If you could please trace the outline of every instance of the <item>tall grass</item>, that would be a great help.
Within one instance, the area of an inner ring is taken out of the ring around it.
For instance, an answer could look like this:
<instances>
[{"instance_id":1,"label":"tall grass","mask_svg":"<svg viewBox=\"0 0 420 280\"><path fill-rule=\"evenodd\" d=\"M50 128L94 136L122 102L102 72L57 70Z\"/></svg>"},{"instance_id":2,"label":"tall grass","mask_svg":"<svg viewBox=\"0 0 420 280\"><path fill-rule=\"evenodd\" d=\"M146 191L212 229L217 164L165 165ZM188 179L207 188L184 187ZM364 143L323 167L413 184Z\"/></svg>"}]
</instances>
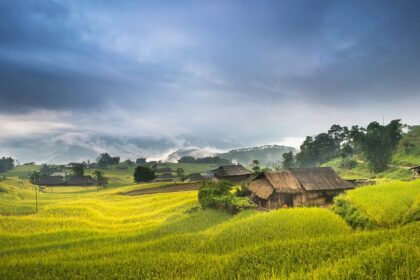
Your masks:
<instances>
[{"instance_id":1,"label":"tall grass","mask_svg":"<svg viewBox=\"0 0 420 280\"><path fill-rule=\"evenodd\" d=\"M363 227L364 221L369 228L375 225L385 227L391 227L399 224L411 222L416 220L420 220L420 180L416 180L409 182L392 181L388 182L381 182L376 185L358 188L336 198L336 206L334 210L341 215L353 225Z\"/></svg>"}]
</instances>

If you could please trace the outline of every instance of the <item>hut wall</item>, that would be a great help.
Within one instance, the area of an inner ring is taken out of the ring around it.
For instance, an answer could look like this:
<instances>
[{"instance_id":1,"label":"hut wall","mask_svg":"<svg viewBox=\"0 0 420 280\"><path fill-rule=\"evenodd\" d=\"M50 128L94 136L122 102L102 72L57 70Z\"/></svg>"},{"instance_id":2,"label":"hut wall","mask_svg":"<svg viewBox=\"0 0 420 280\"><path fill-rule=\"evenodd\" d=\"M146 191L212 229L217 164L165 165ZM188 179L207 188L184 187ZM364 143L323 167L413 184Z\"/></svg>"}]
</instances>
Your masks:
<instances>
[{"instance_id":1,"label":"hut wall","mask_svg":"<svg viewBox=\"0 0 420 280\"><path fill-rule=\"evenodd\" d=\"M322 206L331 203L334 197L343 192L343 190L330 190L326 191L315 191L307 192L306 195L306 201L305 205L316 206Z\"/></svg>"},{"instance_id":2,"label":"hut wall","mask_svg":"<svg viewBox=\"0 0 420 280\"><path fill-rule=\"evenodd\" d=\"M270 209L276 209L285 207L286 205L290 206L288 207L304 205L305 203L305 198L303 194L278 193L276 192L271 195L266 201L265 199L265 204L262 201L261 205L265 205L265 208ZM293 204L293 205L288 205L289 204L290 204L290 199L292 200Z\"/></svg>"}]
</instances>

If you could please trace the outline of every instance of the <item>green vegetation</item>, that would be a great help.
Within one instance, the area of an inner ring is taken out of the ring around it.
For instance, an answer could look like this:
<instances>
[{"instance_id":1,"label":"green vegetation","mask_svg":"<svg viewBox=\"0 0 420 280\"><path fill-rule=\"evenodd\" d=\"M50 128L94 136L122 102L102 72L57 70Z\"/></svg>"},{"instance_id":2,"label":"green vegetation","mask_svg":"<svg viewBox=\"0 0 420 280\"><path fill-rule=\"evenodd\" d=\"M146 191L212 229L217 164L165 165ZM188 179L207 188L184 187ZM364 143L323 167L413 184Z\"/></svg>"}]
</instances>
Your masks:
<instances>
[{"instance_id":1,"label":"green vegetation","mask_svg":"<svg viewBox=\"0 0 420 280\"><path fill-rule=\"evenodd\" d=\"M381 182L376 185L359 188L335 198L335 202L334 211L344 218L350 224L355 228L392 227L398 225L420 220L420 181L416 180L411 182L400 182L396 181L388 182Z\"/></svg>"},{"instance_id":2,"label":"green vegetation","mask_svg":"<svg viewBox=\"0 0 420 280\"><path fill-rule=\"evenodd\" d=\"M261 278L290 279L416 279L420 265L419 244L420 223L418 219L420 181L405 183L394 181L381 183L375 186L359 188L340 197L375 224L375 230L355 231L338 215L326 208L308 208L284 209L268 212L260 212L250 209L233 216L226 211L197 209L197 191L136 196L124 196L119 193L163 185L159 183L147 184L134 184L103 189L76 187L53 187L38 193L40 212L34 213L35 186L16 178L8 178L0 183L0 279L58 279L64 276L69 279L102 279L145 278L166 279L181 278L210 279ZM112 176L122 177L117 172L129 172L108 169Z\"/></svg>"},{"instance_id":3,"label":"green vegetation","mask_svg":"<svg viewBox=\"0 0 420 280\"><path fill-rule=\"evenodd\" d=\"M402 137L402 128L403 126L399 120L393 120L387 125L381 125L377 122L373 122L368 125L366 129L359 129L353 126L350 136L355 145L356 148L360 150L361 154L363 155L367 162L370 170L374 172L383 172L388 168L388 164L391 162L392 155Z\"/></svg>"},{"instance_id":4,"label":"green vegetation","mask_svg":"<svg viewBox=\"0 0 420 280\"><path fill-rule=\"evenodd\" d=\"M39 165L32 164L30 165L22 165L16 166L12 169L6 173L6 176L10 177L29 178L32 172L37 171L42 167Z\"/></svg>"},{"instance_id":5,"label":"green vegetation","mask_svg":"<svg viewBox=\"0 0 420 280\"><path fill-rule=\"evenodd\" d=\"M396 164L406 166L415 166L420 164L420 126L414 126L409 128L409 131L405 134L404 134L403 138L398 145L396 153L393 156L393 163Z\"/></svg>"},{"instance_id":6,"label":"green vegetation","mask_svg":"<svg viewBox=\"0 0 420 280\"><path fill-rule=\"evenodd\" d=\"M156 178L154 170L146 166L139 166L135 168L134 175L134 181L138 183L141 182L149 182Z\"/></svg>"},{"instance_id":7,"label":"green vegetation","mask_svg":"<svg viewBox=\"0 0 420 280\"><path fill-rule=\"evenodd\" d=\"M14 165L14 159L10 157L4 157L0 158L0 175L12 169L13 169Z\"/></svg>"},{"instance_id":8,"label":"green vegetation","mask_svg":"<svg viewBox=\"0 0 420 280\"><path fill-rule=\"evenodd\" d=\"M228 211L233 214L237 213L242 210L255 207L248 197L242 197L236 196L231 192L233 188L233 183L226 181L213 182L211 181L204 181L203 186L199 189L198 196L198 200L202 208L205 209L211 208L216 209L224 209Z\"/></svg>"},{"instance_id":9,"label":"green vegetation","mask_svg":"<svg viewBox=\"0 0 420 280\"><path fill-rule=\"evenodd\" d=\"M334 168L338 174L344 178L351 179L361 178L374 179L384 179L403 180L407 181L412 179L412 173L407 167L399 166L392 166L383 172L375 173L369 170L367 163L363 162L356 155L352 158L345 158L347 159L337 158L321 165L323 166L329 166ZM349 165L348 161L352 161Z\"/></svg>"},{"instance_id":10,"label":"green vegetation","mask_svg":"<svg viewBox=\"0 0 420 280\"><path fill-rule=\"evenodd\" d=\"M407 167L420 164L420 131L419 127L411 127L407 133L402 133L403 126L399 120L393 120L387 125L381 125L376 122L370 123L366 128L354 126L350 129L337 125L333 125L328 131L328 133L321 133L312 138L308 136L301 146L300 151L296 156L285 154L285 167L296 166L304 167L319 166L332 166L341 175L347 178L381 178L409 180L412 176Z\"/></svg>"}]
</instances>

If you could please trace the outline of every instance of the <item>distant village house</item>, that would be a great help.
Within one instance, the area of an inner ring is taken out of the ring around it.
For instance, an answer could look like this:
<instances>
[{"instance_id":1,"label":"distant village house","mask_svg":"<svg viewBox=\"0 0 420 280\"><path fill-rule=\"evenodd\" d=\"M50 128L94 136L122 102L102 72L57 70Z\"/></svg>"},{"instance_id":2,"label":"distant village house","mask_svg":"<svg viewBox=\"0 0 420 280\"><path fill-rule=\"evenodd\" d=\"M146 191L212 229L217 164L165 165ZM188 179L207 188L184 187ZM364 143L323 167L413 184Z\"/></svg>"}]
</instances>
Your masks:
<instances>
[{"instance_id":1,"label":"distant village house","mask_svg":"<svg viewBox=\"0 0 420 280\"><path fill-rule=\"evenodd\" d=\"M57 176L44 176L40 177L37 183L38 184L42 186L89 186L96 185L97 181L93 178L90 176L74 176L66 177L59 175Z\"/></svg>"},{"instance_id":2,"label":"distant village house","mask_svg":"<svg viewBox=\"0 0 420 280\"><path fill-rule=\"evenodd\" d=\"M155 182L175 182L175 177L172 173L168 172L164 173L160 175L152 181Z\"/></svg>"},{"instance_id":3,"label":"distant village house","mask_svg":"<svg viewBox=\"0 0 420 280\"><path fill-rule=\"evenodd\" d=\"M225 166L221 166L211 171L216 179L219 180L228 180L233 182L237 182L246 181L252 173L252 172L248 170L241 165L227 165Z\"/></svg>"}]
</instances>

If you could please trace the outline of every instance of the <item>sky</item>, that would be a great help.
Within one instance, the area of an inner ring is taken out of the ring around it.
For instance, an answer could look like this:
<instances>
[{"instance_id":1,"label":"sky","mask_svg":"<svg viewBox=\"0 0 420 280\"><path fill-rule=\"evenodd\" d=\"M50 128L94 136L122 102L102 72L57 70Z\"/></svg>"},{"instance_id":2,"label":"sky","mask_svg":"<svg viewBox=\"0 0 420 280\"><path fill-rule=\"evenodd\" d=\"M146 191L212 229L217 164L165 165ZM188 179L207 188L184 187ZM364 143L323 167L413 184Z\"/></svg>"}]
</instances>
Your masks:
<instances>
[{"instance_id":1,"label":"sky","mask_svg":"<svg viewBox=\"0 0 420 280\"><path fill-rule=\"evenodd\" d=\"M92 160L101 152L132 159L142 156L159 159L178 149L195 147L214 152L268 144L280 144L298 147L305 136L326 131L332 124L351 125L366 125L372 121L387 122L397 118L408 124L420 124L420 1L314 1L310 0L260 1L204 1L54 0L0 0L0 156L13 156L20 161L57 162Z\"/></svg>"}]
</instances>

